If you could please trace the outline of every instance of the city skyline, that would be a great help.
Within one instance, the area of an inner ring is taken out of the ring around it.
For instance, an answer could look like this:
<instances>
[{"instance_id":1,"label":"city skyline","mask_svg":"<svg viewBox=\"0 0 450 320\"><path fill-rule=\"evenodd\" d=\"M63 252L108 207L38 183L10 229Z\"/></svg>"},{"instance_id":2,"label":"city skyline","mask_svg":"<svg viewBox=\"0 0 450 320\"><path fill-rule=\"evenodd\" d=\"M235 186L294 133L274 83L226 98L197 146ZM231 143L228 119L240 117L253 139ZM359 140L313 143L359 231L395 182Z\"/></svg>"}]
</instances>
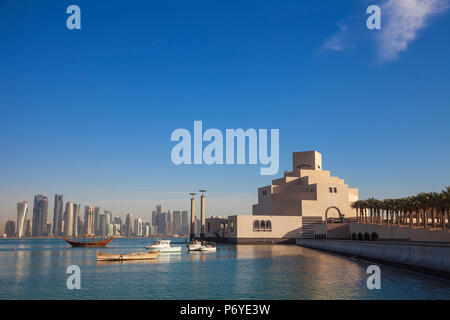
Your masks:
<instances>
[{"instance_id":1,"label":"city skyline","mask_svg":"<svg viewBox=\"0 0 450 320\"><path fill-rule=\"evenodd\" d=\"M116 216L111 211L92 205L84 205L84 217L80 216L80 209L82 205L70 201L66 202L63 215L60 209L64 204L63 195L56 194L54 198L54 208L53 218L48 216L48 196L38 194L34 196L33 213L29 216L27 201L17 201L17 219L8 219L4 225L4 233L9 237L39 237L54 236L75 237L84 235L91 236L137 236L172 235L186 236L188 232L188 211L173 210L168 208L166 212L162 212L162 205L156 205L156 210L153 210L151 216L143 218L137 217L133 218L132 213L126 213L124 221L118 212ZM196 217L196 227L200 233L199 219ZM48 221L53 219L53 224Z\"/></svg>"}]
</instances>

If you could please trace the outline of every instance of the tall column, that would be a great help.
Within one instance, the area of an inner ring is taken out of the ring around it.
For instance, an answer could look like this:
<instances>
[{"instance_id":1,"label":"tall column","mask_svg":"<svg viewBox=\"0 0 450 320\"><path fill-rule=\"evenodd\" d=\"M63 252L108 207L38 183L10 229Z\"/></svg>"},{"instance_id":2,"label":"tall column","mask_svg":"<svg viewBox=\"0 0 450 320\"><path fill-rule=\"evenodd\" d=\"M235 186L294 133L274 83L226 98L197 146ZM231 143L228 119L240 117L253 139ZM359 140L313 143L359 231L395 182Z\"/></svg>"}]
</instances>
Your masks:
<instances>
[{"instance_id":1,"label":"tall column","mask_svg":"<svg viewBox=\"0 0 450 320\"><path fill-rule=\"evenodd\" d=\"M201 198L201 226L200 237L203 241L205 238L205 197L204 192L205 194L206 190L200 190L198 191L202 193Z\"/></svg>"},{"instance_id":2,"label":"tall column","mask_svg":"<svg viewBox=\"0 0 450 320\"><path fill-rule=\"evenodd\" d=\"M195 197L196 193L190 193L191 197L191 215L190 234L190 239L191 241L195 240L195 218L196 220L195 211L195 200L194 195Z\"/></svg>"}]
</instances>

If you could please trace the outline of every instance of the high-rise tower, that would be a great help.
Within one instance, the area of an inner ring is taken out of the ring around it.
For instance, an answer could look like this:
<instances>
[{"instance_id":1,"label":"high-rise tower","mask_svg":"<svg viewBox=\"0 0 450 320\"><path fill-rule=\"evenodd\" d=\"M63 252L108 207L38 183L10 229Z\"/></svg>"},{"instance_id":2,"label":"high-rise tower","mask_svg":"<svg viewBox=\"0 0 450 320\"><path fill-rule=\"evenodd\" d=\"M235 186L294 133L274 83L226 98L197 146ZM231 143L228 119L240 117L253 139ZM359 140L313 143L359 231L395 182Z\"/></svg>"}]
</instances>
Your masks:
<instances>
[{"instance_id":1,"label":"high-rise tower","mask_svg":"<svg viewBox=\"0 0 450 320\"><path fill-rule=\"evenodd\" d=\"M16 235L19 239L23 236L24 232L25 223L28 210L28 203L25 201L21 201L17 203L17 222Z\"/></svg>"},{"instance_id":2,"label":"high-rise tower","mask_svg":"<svg viewBox=\"0 0 450 320\"><path fill-rule=\"evenodd\" d=\"M66 204L66 206L64 216L64 235L68 236L72 236L73 230L73 210L74 210L72 201L68 201Z\"/></svg>"},{"instance_id":3,"label":"high-rise tower","mask_svg":"<svg viewBox=\"0 0 450 320\"><path fill-rule=\"evenodd\" d=\"M54 206L53 225L52 234L55 235L61 235L62 231L63 210L63 195L59 195L55 194Z\"/></svg>"},{"instance_id":4,"label":"high-rise tower","mask_svg":"<svg viewBox=\"0 0 450 320\"><path fill-rule=\"evenodd\" d=\"M72 235L74 236L78 236L78 222L80 211L80 207L82 207L78 204L73 204L73 228Z\"/></svg>"},{"instance_id":5,"label":"high-rise tower","mask_svg":"<svg viewBox=\"0 0 450 320\"><path fill-rule=\"evenodd\" d=\"M47 231L47 226L48 204L48 198L43 195L35 195L34 200L33 212L32 231L32 236L39 236L44 235Z\"/></svg>"}]
</instances>

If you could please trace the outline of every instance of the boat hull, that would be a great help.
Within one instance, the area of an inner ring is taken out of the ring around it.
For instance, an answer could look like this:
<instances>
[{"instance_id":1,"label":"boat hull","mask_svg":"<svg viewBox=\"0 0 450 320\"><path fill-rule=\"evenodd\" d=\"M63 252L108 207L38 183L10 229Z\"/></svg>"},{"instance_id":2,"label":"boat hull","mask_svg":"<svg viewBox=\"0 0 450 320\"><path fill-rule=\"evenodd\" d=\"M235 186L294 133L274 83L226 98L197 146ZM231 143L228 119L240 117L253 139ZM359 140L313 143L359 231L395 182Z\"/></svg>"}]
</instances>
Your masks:
<instances>
[{"instance_id":1,"label":"boat hull","mask_svg":"<svg viewBox=\"0 0 450 320\"><path fill-rule=\"evenodd\" d=\"M202 247L201 245L187 245L188 251L201 251Z\"/></svg>"},{"instance_id":2,"label":"boat hull","mask_svg":"<svg viewBox=\"0 0 450 320\"><path fill-rule=\"evenodd\" d=\"M216 248L214 247L210 248L212 247L202 247L201 250L203 252L215 252L216 250Z\"/></svg>"},{"instance_id":3,"label":"boat hull","mask_svg":"<svg viewBox=\"0 0 450 320\"><path fill-rule=\"evenodd\" d=\"M103 253L97 254L97 261L122 261L143 260L152 260L157 258L159 254L159 252L138 252L140 253L120 254L113 254Z\"/></svg>"},{"instance_id":4,"label":"boat hull","mask_svg":"<svg viewBox=\"0 0 450 320\"><path fill-rule=\"evenodd\" d=\"M181 247L175 247L161 248L149 246L146 246L145 248L155 252L158 251L161 253L168 253L181 252Z\"/></svg>"},{"instance_id":5,"label":"boat hull","mask_svg":"<svg viewBox=\"0 0 450 320\"><path fill-rule=\"evenodd\" d=\"M70 240L66 238L62 238L67 242L73 247L104 247L113 240L114 240L114 237L111 237L111 238L103 240L95 241L82 241Z\"/></svg>"}]
</instances>

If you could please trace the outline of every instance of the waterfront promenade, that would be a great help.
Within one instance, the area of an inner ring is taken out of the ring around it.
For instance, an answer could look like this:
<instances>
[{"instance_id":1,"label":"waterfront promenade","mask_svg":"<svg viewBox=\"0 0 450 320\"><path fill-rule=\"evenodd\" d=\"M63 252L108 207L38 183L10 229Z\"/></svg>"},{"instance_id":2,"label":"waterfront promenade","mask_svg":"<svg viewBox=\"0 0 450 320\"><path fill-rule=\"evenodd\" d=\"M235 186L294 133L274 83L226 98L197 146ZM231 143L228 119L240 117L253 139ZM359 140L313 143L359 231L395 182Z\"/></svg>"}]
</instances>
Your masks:
<instances>
[{"instance_id":1,"label":"waterfront promenade","mask_svg":"<svg viewBox=\"0 0 450 320\"><path fill-rule=\"evenodd\" d=\"M450 243L444 243L416 242L394 241L366 241L344 240L320 239L297 239L296 244L304 247L334 252L354 257L363 258L404 267L413 270L443 277L450 279Z\"/></svg>"}]
</instances>

